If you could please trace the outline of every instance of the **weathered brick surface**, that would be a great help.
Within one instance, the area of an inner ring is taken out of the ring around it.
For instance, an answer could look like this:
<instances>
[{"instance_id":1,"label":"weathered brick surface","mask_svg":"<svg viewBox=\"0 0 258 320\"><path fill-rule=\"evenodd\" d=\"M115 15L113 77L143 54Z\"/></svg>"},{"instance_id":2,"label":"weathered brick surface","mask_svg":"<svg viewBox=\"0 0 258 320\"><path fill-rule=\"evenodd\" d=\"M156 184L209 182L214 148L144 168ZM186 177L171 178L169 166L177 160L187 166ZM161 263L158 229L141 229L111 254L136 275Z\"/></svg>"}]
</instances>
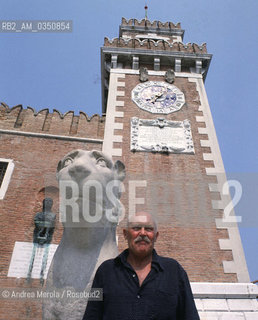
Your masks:
<instances>
[{"instance_id":1,"label":"weathered brick surface","mask_svg":"<svg viewBox=\"0 0 258 320\"><path fill-rule=\"evenodd\" d=\"M115 147L123 148L122 159L126 166L127 176L125 183L126 191L123 195L122 200L127 212L129 207L128 192L128 180L147 180L147 188L138 188L136 197L144 197L145 205L137 205L136 211L148 210L158 215L160 234L156 247L160 254L177 259L186 269L191 281L230 282L237 281L235 274L224 274L222 260L233 260L231 251L220 251L218 239L228 237L227 230L216 230L215 219L221 217L222 211L212 209L211 200L220 199L219 193L209 191L208 183L216 183L216 177L207 177L205 168L214 166L213 161L203 161L203 153L210 152L209 148L202 148L199 141L207 139L207 135L199 134L198 127L202 127L206 124L196 122L196 116L202 116L202 112L198 111L199 105L199 97L194 83L190 83L186 78L177 78L174 83L185 95L186 103L180 111L166 115L158 115L141 110L131 99L131 91L139 83L138 76L132 75L126 75L125 82L125 97L117 97L118 101L123 99L125 107L117 107L118 111L124 110L124 118L117 118L116 122L123 122L123 130L115 130L115 134L123 135L123 143L115 143ZM195 155L183 154L167 154L144 152L130 152L130 119L135 116L142 119L151 119L162 117L168 120L181 120L190 119L195 151ZM123 221L118 230L120 251L127 246L122 236ZM157 80L164 81L164 77L154 77L150 76L149 80Z\"/></svg>"},{"instance_id":2,"label":"weathered brick surface","mask_svg":"<svg viewBox=\"0 0 258 320\"><path fill-rule=\"evenodd\" d=\"M128 214L129 205L128 194L128 183L132 180L147 180L147 188L138 188L135 196L144 198L145 204L136 206L137 211L146 210L158 214L160 235L156 245L157 251L162 255L176 258L186 269L191 281L228 282L236 282L236 274L224 274L222 260L233 260L231 251L220 250L218 239L228 238L227 230L216 230L215 219L221 217L222 212L211 208L211 201L220 199L219 193L209 191L207 183L216 183L216 177L206 175L205 168L213 166L213 161L203 161L203 153L210 153L210 148L200 146L200 139L205 140L208 135L198 134L198 127L205 127L205 123L197 123L195 116L203 116L199 110L199 97L195 85L184 78L177 78L174 83L185 95L186 103L180 111L166 115L151 114L138 108L131 100L131 91L139 83L138 76L127 74L124 80L126 85L119 90L125 90L125 96L116 98L125 102L124 107L117 107L117 111L124 111L124 118L116 118L117 122L123 122L123 130L115 130L115 134L123 135L123 143L114 142L114 148L122 148L123 152L121 160L125 163L127 174L125 182L126 191L121 198ZM14 287L23 288L40 287L38 278L28 284L25 279L7 278L8 270L15 241L23 241L32 242L34 226L33 219L35 213L42 210L42 200L47 195L54 199L53 211L57 213L59 208L58 187L55 177L56 166L60 158L72 149L80 148L89 150L102 148L101 144L88 143L3 134L0 134L0 157L14 160L15 166L10 184L4 200L0 201L1 228L0 239L1 243L0 284L1 288ZM71 112L62 116L56 111L50 114L48 110L43 110L35 114L32 108L23 109L21 105L11 109L1 104L0 109L0 129L94 138L103 138L104 132L105 118L95 115L90 118L82 111L78 117ZM166 154L130 151L130 119L135 116L144 119L153 119L159 117L176 121L190 119L196 154ZM41 319L41 302L29 300L1 300L0 309L0 319ZM125 219L118 228L119 250L125 249L126 245L122 235ZM52 243L58 244L62 235L62 223L57 223ZM162 80L165 78L149 76L149 80Z\"/></svg>"},{"instance_id":3,"label":"weathered brick surface","mask_svg":"<svg viewBox=\"0 0 258 320\"><path fill-rule=\"evenodd\" d=\"M39 133L44 133L58 135L72 136L90 138L98 138L103 139L104 134L105 118L96 114L91 117L87 116L88 115L81 111L79 116L74 115L74 111L70 111L63 115L55 109L53 113L49 113L49 109L44 109L36 113L35 110L29 107L27 109L23 109L21 105L10 108L4 104L0 104L0 129L21 131Z\"/></svg>"},{"instance_id":4,"label":"weathered brick surface","mask_svg":"<svg viewBox=\"0 0 258 320\"><path fill-rule=\"evenodd\" d=\"M50 139L0 134L0 158L4 158L13 159L15 166L12 176L5 198L0 201L0 212L1 226L0 241L1 245L0 254L0 288L25 288L36 287L41 288L39 279L32 279L31 283L27 284L25 279L8 278L7 275L15 241L33 242L33 237L34 224L33 219L36 212L42 211L42 200L47 196L52 197L54 201L53 210L58 216L59 206L58 185L55 179L56 168L59 160L68 152L78 148L88 150L96 149L101 151L102 145L94 143L88 143ZM15 300L6 300L0 299L0 320L41 319L41 304L40 300L23 299ZM63 228L57 216L57 223L52 243L58 244L61 238ZM2 127L6 124L0 121Z\"/></svg>"}]
</instances>

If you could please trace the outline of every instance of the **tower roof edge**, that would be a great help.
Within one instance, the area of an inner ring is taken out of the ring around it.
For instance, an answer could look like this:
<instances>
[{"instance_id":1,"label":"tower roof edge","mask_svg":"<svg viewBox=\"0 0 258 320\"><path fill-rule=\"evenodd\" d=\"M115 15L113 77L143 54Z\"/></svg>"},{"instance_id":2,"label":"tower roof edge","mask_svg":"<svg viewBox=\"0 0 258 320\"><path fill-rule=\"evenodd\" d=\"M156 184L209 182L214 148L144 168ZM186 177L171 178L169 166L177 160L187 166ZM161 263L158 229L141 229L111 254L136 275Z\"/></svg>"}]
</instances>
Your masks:
<instances>
[{"instance_id":1,"label":"tower roof edge","mask_svg":"<svg viewBox=\"0 0 258 320\"><path fill-rule=\"evenodd\" d=\"M122 37L123 33L127 32L134 33L153 33L161 35L174 36L179 36L183 37L184 33L184 29L181 29L181 25L180 22L179 22L175 24L172 22L163 22L156 20L152 21L152 22L146 19L139 20L131 18L131 19L122 18L121 24L119 30L119 37Z\"/></svg>"},{"instance_id":2,"label":"tower roof edge","mask_svg":"<svg viewBox=\"0 0 258 320\"><path fill-rule=\"evenodd\" d=\"M121 26L135 26L133 27L140 26L150 26L156 28L169 29L173 28L172 29L176 28L177 29L181 29L181 23L179 22L178 21L175 25L174 23L169 21L165 22L162 22L158 20L151 21L147 19L138 20L138 19L133 18L127 19L123 17L122 16Z\"/></svg>"}]
</instances>

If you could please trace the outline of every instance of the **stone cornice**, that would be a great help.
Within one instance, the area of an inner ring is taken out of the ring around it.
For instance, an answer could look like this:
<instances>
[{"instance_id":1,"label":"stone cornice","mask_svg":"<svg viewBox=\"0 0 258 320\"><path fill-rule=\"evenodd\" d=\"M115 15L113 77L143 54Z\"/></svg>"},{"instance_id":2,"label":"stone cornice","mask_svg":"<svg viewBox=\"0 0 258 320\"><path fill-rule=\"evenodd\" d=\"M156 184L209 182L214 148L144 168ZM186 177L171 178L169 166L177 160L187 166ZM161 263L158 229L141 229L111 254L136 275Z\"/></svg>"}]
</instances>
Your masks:
<instances>
[{"instance_id":1,"label":"stone cornice","mask_svg":"<svg viewBox=\"0 0 258 320\"><path fill-rule=\"evenodd\" d=\"M130 48L118 47L106 47L106 46L101 48L102 55L103 54L107 54L130 55L134 55L155 56L159 56L180 58L199 59L207 60L211 60L212 56L212 54L196 52L178 51L151 50Z\"/></svg>"},{"instance_id":2,"label":"stone cornice","mask_svg":"<svg viewBox=\"0 0 258 320\"><path fill-rule=\"evenodd\" d=\"M142 40L138 39L132 39L116 38L110 39L106 37L104 39L104 46L107 47L120 47L118 48L124 47L136 49L148 50L152 50L175 51L191 52L200 53L207 53L206 42L200 45L193 43L189 43L185 44L181 42L171 42L164 40L158 40L156 41L152 39L146 39Z\"/></svg>"},{"instance_id":3,"label":"stone cornice","mask_svg":"<svg viewBox=\"0 0 258 320\"><path fill-rule=\"evenodd\" d=\"M40 133L31 132L27 132L15 130L8 130L0 129L0 134L16 135L21 136L25 136L35 138L53 139L62 140L73 141L84 142L101 144L103 143L103 139L86 138L73 136L68 136L52 134Z\"/></svg>"}]
</instances>

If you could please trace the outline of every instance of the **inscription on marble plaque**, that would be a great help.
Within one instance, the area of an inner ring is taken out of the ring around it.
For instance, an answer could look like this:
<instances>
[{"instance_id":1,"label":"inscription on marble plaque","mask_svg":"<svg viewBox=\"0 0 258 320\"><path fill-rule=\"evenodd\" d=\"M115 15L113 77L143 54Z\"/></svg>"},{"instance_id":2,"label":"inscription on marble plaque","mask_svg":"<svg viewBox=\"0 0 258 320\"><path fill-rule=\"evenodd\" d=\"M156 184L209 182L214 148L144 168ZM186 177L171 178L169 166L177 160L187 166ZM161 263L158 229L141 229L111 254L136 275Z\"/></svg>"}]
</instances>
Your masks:
<instances>
[{"instance_id":1,"label":"inscription on marble plaque","mask_svg":"<svg viewBox=\"0 0 258 320\"><path fill-rule=\"evenodd\" d=\"M25 278L27 277L33 248L33 243L25 242L15 242L15 244L8 272L8 277ZM31 278L38 279L40 278L40 273L42 265L42 261L44 253L45 248L43 247L37 247L32 271ZM58 245L50 244L49 249L47 263L46 268L44 273L44 277L46 280L48 270L54 254L56 250Z\"/></svg>"},{"instance_id":2,"label":"inscription on marble plaque","mask_svg":"<svg viewBox=\"0 0 258 320\"><path fill-rule=\"evenodd\" d=\"M186 119L187 120L181 121L169 121L163 118L151 119L140 119L135 117L131 119L131 150L134 151L166 152L169 153L183 153L194 154L194 148L192 136L191 131L190 121Z\"/></svg>"}]
</instances>

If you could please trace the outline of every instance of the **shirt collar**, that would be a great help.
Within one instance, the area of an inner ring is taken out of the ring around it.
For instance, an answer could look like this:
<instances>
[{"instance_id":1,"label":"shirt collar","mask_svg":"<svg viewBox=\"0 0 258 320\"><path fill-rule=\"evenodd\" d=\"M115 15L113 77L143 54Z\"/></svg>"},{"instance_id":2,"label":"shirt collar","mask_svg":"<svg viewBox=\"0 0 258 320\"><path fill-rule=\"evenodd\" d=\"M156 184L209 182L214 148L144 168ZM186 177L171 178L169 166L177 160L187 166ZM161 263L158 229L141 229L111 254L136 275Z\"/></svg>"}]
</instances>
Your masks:
<instances>
[{"instance_id":1,"label":"shirt collar","mask_svg":"<svg viewBox=\"0 0 258 320\"><path fill-rule=\"evenodd\" d=\"M157 271L161 270L162 271L164 270L161 260L155 249L153 249L152 258L152 267L154 267ZM125 249L122 253L117 256L114 260L117 263L122 263L123 265L128 267L129 265L127 262L127 257L129 253L129 250L127 249Z\"/></svg>"}]
</instances>

